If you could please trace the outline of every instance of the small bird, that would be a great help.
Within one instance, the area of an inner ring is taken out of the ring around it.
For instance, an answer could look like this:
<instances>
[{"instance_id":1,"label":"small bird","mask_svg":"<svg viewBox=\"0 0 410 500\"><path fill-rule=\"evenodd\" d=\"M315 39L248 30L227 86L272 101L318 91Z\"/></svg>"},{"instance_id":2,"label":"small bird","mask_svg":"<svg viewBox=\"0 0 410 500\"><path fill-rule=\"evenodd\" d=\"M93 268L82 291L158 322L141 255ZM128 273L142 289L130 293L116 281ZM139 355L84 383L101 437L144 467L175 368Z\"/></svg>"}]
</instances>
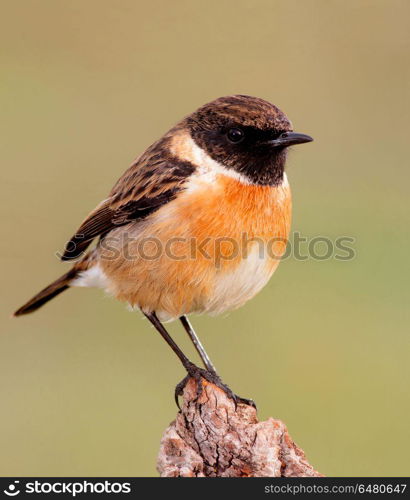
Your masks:
<instances>
[{"instance_id":1,"label":"small bird","mask_svg":"<svg viewBox=\"0 0 410 500\"><path fill-rule=\"evenodd\" d=\"M234 401L254 405L253 401L237 396L222 382L187 317L191 313L219 314L239 307L250 299L266 285L278 265L287 243L291 219L291 193L285 170L288 146L313 141L310 136L294 132L291 123L283 112L274 105L262 99L245 95L235 95L219 98L201 107L181 121L137 158L116 183L108 196L86 218L66 246L62 260L76 260L71 269L36 295L13 314L18 316L33 312L70 287L99 287L144 314L177 355L188 374L177 386L175 396L177 401L189 377L202 378L222 388ZM206 369L199 368L188 359L168 333L163 322L179 319L194 345ZM97 245L88 249L94 239Z\"/></svg>"}]
</instances>

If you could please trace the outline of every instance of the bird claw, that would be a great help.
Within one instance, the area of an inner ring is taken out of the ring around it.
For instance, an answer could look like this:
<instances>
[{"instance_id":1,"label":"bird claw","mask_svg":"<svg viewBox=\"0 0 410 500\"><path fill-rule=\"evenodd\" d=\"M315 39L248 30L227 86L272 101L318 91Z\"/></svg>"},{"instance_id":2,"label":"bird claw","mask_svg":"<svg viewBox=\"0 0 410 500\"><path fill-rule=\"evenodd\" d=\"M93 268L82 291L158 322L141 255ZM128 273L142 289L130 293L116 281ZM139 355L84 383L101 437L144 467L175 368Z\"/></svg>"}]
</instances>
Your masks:
<instances>
[{"instance_id":1,"label":"bird claw","mask_svg":"<svg viewBox=\"0 0 410 500\"><path fill-rule=\"evenodd\" d=\"M182 395L185 387L189 379L192 378L197 381L197 392L196 397L199 398L203 390L202 379L203 379L215 385L224 391L227 396L233 401L236 409L238 404L244 404L252 407L256 409L256 405L254 401L250 399L240 397L233 393L233 391L225 384L222 381L216 372L206 370L198 367L192 363L185 367L188 373L184 379L180 382L179 382L175 388L175 401L180 411L181 409L179 402L178 397Z\"/></svg>"}]
</instances>

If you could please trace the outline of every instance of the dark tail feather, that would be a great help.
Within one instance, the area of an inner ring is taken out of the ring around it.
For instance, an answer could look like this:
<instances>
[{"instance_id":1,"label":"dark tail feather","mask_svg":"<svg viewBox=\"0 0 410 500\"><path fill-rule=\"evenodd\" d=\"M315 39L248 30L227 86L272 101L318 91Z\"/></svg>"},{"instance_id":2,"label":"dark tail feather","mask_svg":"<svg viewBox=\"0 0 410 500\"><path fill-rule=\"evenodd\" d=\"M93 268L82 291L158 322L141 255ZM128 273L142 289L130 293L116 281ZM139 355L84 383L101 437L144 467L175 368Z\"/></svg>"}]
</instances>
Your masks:
<instances>
[{"instance_id":1,"label":"dark tail feather","mask_svg":"<svg viewBox=\"0 0 410 500\"><path fill-rule=\"evenodd\" d=\"M78 273L77 269L73 268L41 291L25 304L12 315L16 317L33 312L38 309L42 306L47 302L58 295L64 291L68 288L71 281L76 277Z\"/></svg>"}]
</instances>

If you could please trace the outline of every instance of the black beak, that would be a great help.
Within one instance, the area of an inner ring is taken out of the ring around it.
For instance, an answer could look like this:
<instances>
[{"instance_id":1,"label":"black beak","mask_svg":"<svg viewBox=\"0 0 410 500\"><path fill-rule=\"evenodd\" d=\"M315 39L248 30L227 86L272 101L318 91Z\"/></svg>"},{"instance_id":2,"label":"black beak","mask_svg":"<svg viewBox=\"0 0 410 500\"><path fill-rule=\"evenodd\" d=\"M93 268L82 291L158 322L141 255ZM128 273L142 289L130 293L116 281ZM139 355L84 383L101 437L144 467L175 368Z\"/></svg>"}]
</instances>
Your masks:
<instances>
[{"instance_id":1,"label":"black beak","mask_svg":"<svg viewBox=\"0 0 410 500\"><path fill-rule=\"evenodd\" d=\"M313 138L310 136L305 134L294 132L283 132L279 137L268 142L271 146L276 147L285 147L293 145L305 143L313 141Z\"/></svg>"}]
</instances>

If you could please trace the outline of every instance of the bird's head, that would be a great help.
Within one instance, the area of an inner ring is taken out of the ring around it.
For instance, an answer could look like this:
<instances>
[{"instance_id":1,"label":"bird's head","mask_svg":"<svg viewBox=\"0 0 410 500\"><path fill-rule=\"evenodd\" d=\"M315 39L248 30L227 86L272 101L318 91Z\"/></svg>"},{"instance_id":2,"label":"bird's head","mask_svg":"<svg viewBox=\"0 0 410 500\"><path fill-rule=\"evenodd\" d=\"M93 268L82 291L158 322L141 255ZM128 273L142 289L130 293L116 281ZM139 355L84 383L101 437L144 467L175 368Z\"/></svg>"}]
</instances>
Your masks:
<instances>
[{"instance_id":1,"label":"bird's head","mask_svg":"<svg viewBox=\"0 0 410 500\"><path fill-rule=\"evenodd\" d=\"M283 112L274 105L262 99L244 95L235 95L217 99L203 106L186 118L186 123L194 142L214 160L226 168L233 169L253 183L263 185L276 185L282 182L286 157L287 148L293 145L313 141L310 136L294 132L291 123Z\"/></svg>"}]
</instances>

